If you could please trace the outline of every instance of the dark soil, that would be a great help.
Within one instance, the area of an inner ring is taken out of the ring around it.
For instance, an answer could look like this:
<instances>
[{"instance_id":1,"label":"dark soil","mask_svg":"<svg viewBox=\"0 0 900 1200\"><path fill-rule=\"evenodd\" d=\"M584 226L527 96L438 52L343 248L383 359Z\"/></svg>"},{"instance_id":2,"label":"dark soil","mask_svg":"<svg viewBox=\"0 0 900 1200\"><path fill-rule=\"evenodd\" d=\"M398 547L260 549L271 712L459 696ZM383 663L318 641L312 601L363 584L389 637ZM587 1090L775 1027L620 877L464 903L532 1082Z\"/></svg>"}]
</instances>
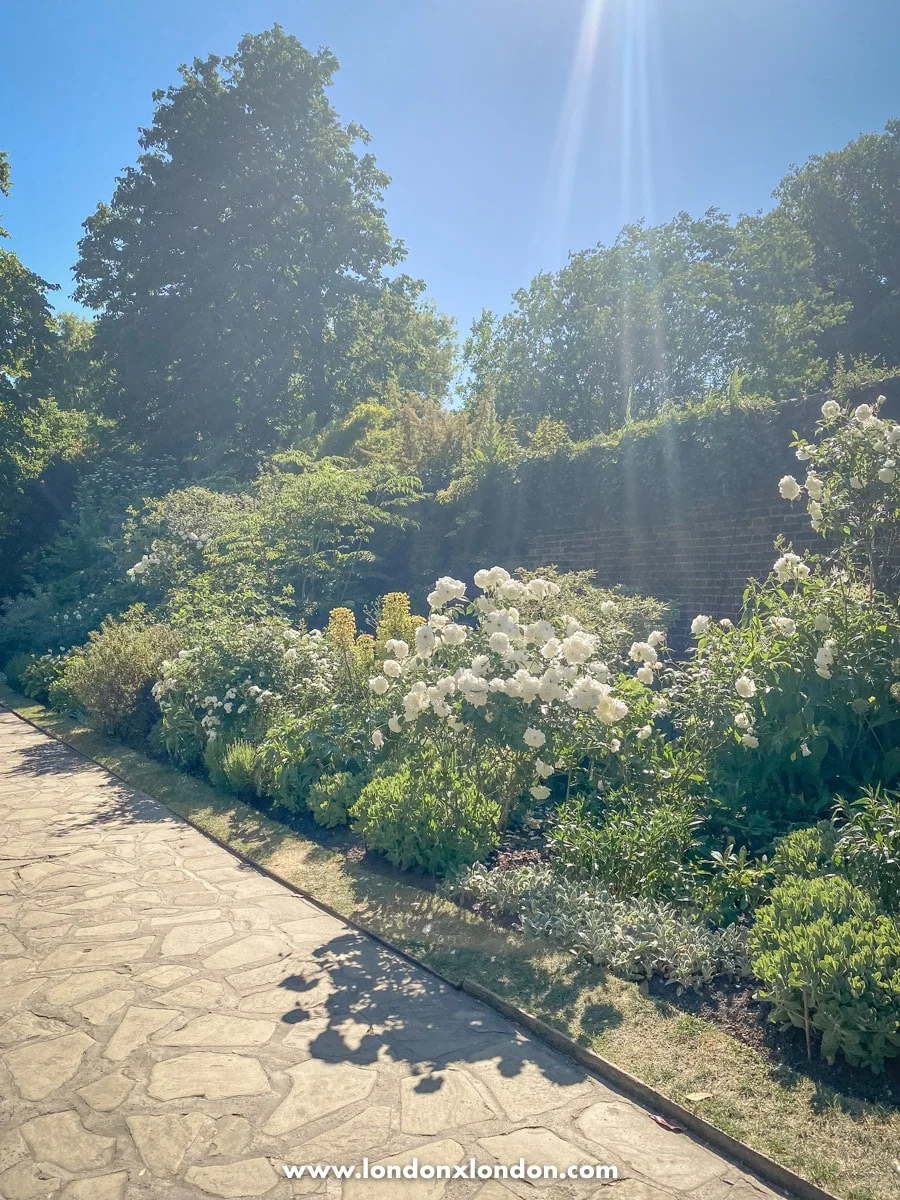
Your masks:
<instances>
[{"instance_id":1,"label":"dark soil","mask_svg":"<svg viewBox=\"0 0 900 1200\"><path fill-rule=\"evenodd\" d=\"M772 1006L755 998L757 983L753 981L719 983L698 992L687 990L676 996L675 988L656 976L650 983L648 991L662 1009L679 1011L715 1023L743 1044L751 1047L770 1063L785 1085L800 1076L810 1078L821 1092L835 1093L852 1101L882 1104L891 1108L900 1108L900 1057L889 1061L883 1074L876 1075L866 1069L856 1068L840 1060L831 1066L818 1056L815 1035L812 1046L813 1058L808 1060L804 1031L793 1027L783 1031L768 1019Z\"/></svg>"}]
</instances>

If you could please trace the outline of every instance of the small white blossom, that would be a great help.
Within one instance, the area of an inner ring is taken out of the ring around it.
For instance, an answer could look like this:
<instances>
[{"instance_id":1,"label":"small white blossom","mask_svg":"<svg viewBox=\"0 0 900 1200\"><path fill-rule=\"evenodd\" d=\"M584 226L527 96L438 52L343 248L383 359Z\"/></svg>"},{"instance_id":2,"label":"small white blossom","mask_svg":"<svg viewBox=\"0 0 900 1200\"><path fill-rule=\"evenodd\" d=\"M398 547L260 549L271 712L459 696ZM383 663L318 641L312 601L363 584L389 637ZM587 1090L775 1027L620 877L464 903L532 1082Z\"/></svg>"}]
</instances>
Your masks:
<instances>
[{"instance_id":1,"label":"small white blossom","mask_svg":"<svg viewBox=\"0 0 900 1200\"><path fill-rule=\"evenodd\" d=\"M642 665L636 672L636 676L639 681L647 685L653 684L654 676L652 668L646 665Z\"/></svg>"},{"instance_id":2,"label":"small white blossom","mask_svg":"<svg viewBox=\"0 0 900 1200\"><path fill-rule=\"evenodd\" d=\"M636 735L637 739L642 741L648 739L652 733L652 727L648 724L638 729Z\"/></svg>"},{"instance_id":3,"label":"small white blossom","mask_svg":"<svg viewBox=\"0 0 900 1200\"><path fill-rule=\"evenodd\" d=\"M445 644L451 646L458 646L463 644L467 638L468 632L465 626L453 623L449 623L444 628L442 632L442 639Z\"/></svg>"},{"instance_id":4,"label":"small white blossom","mask_svg":"<svg viewBox=\"0 0 900 1200\"><path fill-rule=\"evenodd\" d=\"M390 639L385 644L385 653L390 656L399 660L402 660L408 657L410 652L409 646L405 641L398 639Z\"/></svg>"},{"instance_id":5,"label":"small white blossom","mask_svg":"<svg viewBox=\"0 0 900 1200\"><path fill-rule=\"evenodd\" d=\"M709 616L703 615L698 615L693 620L691 624L691 632L694 637L699 637L705 635L711 626L712 620Z\"/></svg>"},{"instance_id":6,"label":"small white blossom","mask_svg":"<svg viewBox=\"0 0 900 1200\"><path fill-rule=\"evenodd\" d=\"M835 401L829 398L822 406L821 411L825 420L829 422L837 418L841 413L841 406Z\"/></svg>"},{"instance_id":7,"label":"small white blossom","mask_svg":"<svg viewBox=\"0 0 900 1200\"><path fill-rule=\"evenodd\" d=\"M781 496L786 499L793 500L797 498L801 493L801 488L796 479L791 475L785 475L780 480L778 485Z\"/></svg>"},{"instance_id":8,"label":"small white blossom","mask_svg":"<svg viewBox=\"0 0 900 1200\"><path fill-rule=\"evenodd\" d=\"M543 785L535 785L530 788L530 795L537 801L542 801L547 799L550 795L550 789Z\"/></svg>"},{"instance_id":9,"label":"small white blossom","mask_svg":"<svg viewBox=\"0 0 900 1200\"><path fill-rule=\"evenodd\" d=\"M382 749L384 742L384 738L382 732L376 729L370 736L370 740L375 749L378 750Z\"/></svg>"},{"instance_id":10,"label":"small white blossom","mask_svg":"<svg viewBox=\"0 0 900 1200\"><path fill-rule=\"evenodd\" d=\"M386 659L382 666L382 670L385 676L392 679L396 679L400 677L402 673L402 667L400 662L395 659Z\"/></svg>"},{"instance_id":11,"label":"small white blossom","mask_svg":"<svg viewBox=\"0 0 900 1200\"><path fill-rule=\"evenodd\" d=\"M388 727L392 733L398 734L401 730L400 718L395 714L390 717L388 721Z\"/></svg>"},{"instance_id":12,"label":"small white blossom","mask_svg":"<svg viewBox=\"0 0 900 1200\"><path fill-rule=\"evenodd\" d=\"M369 680L369 687L372 692L377 695L382 695L386 693L389 687L389 681L384 675L379 675Z\"/></svg>"},{"instance_id":13,"label":"small white blossom","mask_svg":"<svg viewBox=\"0 0 900 1200\"><path fill-rule=\"evenodd\" d=\"M740 675L735 682L735 690L739 696L746 699L754 696L757 690L755 682L748 675Z\"/></svg>"},{"instance_id":14,"label":"small white blossom","mask_svg":"<svg viewBox=\"0 0 900 1200\"><path fill-rule=\"evenodd\" d=\"M744 746L751 749L756 749L759 745L759 740L754 734L746 733L741 736L741 741Z\"/></svg>"},{"instance_id":15,"label":"small white blossom","mask_svg":"<svg viewBox=\"0 0 900 1200\"><path fill-rule=\"evenodd\" d=\"M543 732L532 727L528 727L523 736L524 743L531 748L538 749L542 747L546 741L546 736Z\"/></svg>"}]
</instances>

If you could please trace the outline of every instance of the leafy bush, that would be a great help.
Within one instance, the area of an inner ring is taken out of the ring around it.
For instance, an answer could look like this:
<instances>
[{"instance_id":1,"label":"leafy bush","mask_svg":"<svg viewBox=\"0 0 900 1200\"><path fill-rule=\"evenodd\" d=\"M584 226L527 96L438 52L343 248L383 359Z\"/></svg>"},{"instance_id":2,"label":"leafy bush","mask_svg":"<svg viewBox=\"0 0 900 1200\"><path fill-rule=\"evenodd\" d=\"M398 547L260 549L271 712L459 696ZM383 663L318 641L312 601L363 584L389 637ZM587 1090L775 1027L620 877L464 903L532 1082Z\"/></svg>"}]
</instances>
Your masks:
<instances>
[{"instance_id":1,"label":"leafy bush","mask_svg":"<svg viewBox=\"0 0 900 1200\"><path fill-rule=\"evenodd\" d=\"M23 691L25 679L25 673L30 666L35 656L24 652L17 652L10 657L5 666L4 671L8 684L14 690Z\"/></svg>"},{"instance_id":2,"label":"leafy bush","mask_svg":"<svg viewBox=\"0 0 900 1200\"><path fill-rule=\"evenodd\" d=\"M900 796L877 788L865 789L863 795L852 805L839 800L835 806L834 819L838 824L839 832L836 850L850 879L877 898L880 908L887 912L900 913Z\"/></svg>"},{"instance_id":3,"label":"leafy bush","mask_svg":"<svg viewBox=\"0 0 900 1200\"><path fill-rule=\"evenodd\" d=\"M364 787L350 814L352 827L361 835L369 848L383 853L390 862L404 869L417 868L434 875L441 875L482 858L496 845L499 806L484 796L474 780L454 772L435 757L419 762L417 771L405 762L396 773L375 778Z\"/></svg>"},{"instance_id":4,"label":"leafy bush","mask_svg":"<svg viewBox=\"0 0 900 1200\"><path fill-rule=\"evenodd\" d=\"M241 798L250 798L256 794L255 776L256 760L256 749L252 744L244 739L238 739L227 745L221 760L221 770L228 789Z\"/></svg>"},{"instance_id":5,"label":"leafy bush","mask_svg":"<svg viewBox=\"0 0 900 1200\"><path fill-rule=\"evenodd\" d=\"M661 800L654 804L641 799L625 798L606 807L598 818L590 814L581 800L570 802L561 809L558 821L551 834L554 866L571 879L590 879L617 898L640 896L651 898L671 898L683 895L688 883L688 862L696 843L694 835L701 822L691 804L683 800Z\"/></svg>"},{"instance_id":6,"label":"leafy bush","mask_svg":"<svg viewBox=\"0 0 900 1200\"><path fill-rule=\"evenodd\" d=\"M835 873L835 853L838 841L838 835L832 824L823 821L812 827L796 830L778 840L772 862L772 872L777 883L791 877L805 878L809 879Z\"/></svg>"},{"instance_id":7,"label":"leafy bush","mask_svg":"<svg viewBox=\"0 0 900 1200\"><path fill-rule=\"evenodd\" d=\"M324 774L311 784L307 793L307 806L318 824L331 828L348 822L348 811L354 805L367 781L366 775L344 771Z\"/></svg>"},{"instance_id":8,"label":"leafy bush","mask_svg":"<svg viewBox=\"0 0 900 1200\"><path fill-rule=\"evenodd\" d=\"M630 979L640 980L659 975L679 988L704 986L717 977L741 977L748 973L745 929L737 924L723 930L711 929L706 922L665 902L636 898L618 900L600 885L566 879L546 867L526 867L505 871L492 871L479 864L445 884L444 893L467 903L482 906L493 912L518 916L525 932Z\"/></svg>"},{"instance_id":9,"label":"leafy bush","mask_svg":"<svg viewBox=\"0 0 900 1200\"><path fill-rule=\"evenodd\" d=\"M152 691L166 661L179 652L181 644L177 634L169 626L152 622L141 606L135 606L120 620L107 618L81 653L68 657L64 670L64 681L69 692L74 695L92 723L105 732L129 739L144 738L160 714Z\"/></svg>"},{"instance_id":10,"label":"leafy bush","mask_svg":"<svg viewBox=\"0 0 900 1200\"><path fill-rule=\"evenodd\" d=\"M693 898L697 906L717 924L726 925L750 917L768 895L772 872L767 856L757 859L751 857L745 846L736 851L731 842L723 851L713 851L705 870L695 882Z\"/></svg>"},{"instance_id":11,"label":"leafy bush","mask_svg":"<svg viewBox=\"0 0 900 1200\"><path fill-rule=\"evenodd\" d=\"M773 890L770 904L760 909L750 939L753 969L764 985L759 995L773 1003L772 1020L804 1029L810 1051L813 1031L820 1035L820 1052L831 1063L839 1053L851 1063L880 1071L886 1059L900 1054L900 921L878 913L873 897L844 878L830 876L818 878L788 877Z\"/></svg>"},{"instance_id":12,"label":"leafy bush","mask_svg":"<svg viewBox=\"0 0 900 1200\"><path fill-rule=\"evenodd\" d=\"M31 656L28 665L20 672L21 690L27 696L45 704L48 700L51 688L63 674L67 665L67 657L65 653L56 655L49 653L39 656Z\"/></svg>"}]
</instances>

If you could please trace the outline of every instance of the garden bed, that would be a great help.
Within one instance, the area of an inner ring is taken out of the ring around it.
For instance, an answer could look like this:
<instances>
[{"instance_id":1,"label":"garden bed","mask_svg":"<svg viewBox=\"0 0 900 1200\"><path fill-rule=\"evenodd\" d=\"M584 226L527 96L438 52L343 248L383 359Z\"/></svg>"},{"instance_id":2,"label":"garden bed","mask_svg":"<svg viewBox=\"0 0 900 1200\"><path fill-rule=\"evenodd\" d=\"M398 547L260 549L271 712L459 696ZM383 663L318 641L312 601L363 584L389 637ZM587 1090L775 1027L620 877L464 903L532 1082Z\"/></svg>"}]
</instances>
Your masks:
<instances>
[{"instance_id":1,"label":"garden bed","mask_svg":"<svg viewBox=\"0 0 900 1200\"><path fill-rule=\"evenodd\" d=\"M569 956L464 910L428 890L423 879L374 864L345 830L333 835L295 820L293 829L195 779L0 687L0 701L135 786L147 792L224 843L454 980L470 978L531 1012L734 1136L846 1200L887 1200L896 1196L900 1177L900 1106L896 1069L881 1076L806 1061L802 1045L780 1037L763 1023L761 1008L741 989L674 996L672 989L643 988L573 961Z\"/></svg>"}]
</instances>

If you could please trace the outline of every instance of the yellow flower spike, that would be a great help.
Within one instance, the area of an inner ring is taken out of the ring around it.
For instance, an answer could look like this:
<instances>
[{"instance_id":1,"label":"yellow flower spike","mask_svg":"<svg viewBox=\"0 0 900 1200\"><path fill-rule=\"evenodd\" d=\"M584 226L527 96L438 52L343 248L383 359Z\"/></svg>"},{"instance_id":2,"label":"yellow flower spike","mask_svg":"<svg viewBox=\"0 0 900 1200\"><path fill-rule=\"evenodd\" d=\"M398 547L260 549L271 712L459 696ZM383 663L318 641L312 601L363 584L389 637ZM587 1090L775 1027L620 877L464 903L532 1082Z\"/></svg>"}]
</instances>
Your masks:
<instances>
[{"instance_id":1,"label":"yellow flower spike","mask_svg":"<svg viewBox=\"0 0 900 1200\"><path fill-rule=\"evenodd\" d=\"M356 626L355 617L352 611L344 607L338 607L330 611L327 629L327 635L334 645L347 650L353 649L356 636Z\"/></svg>"}]
</instances>

